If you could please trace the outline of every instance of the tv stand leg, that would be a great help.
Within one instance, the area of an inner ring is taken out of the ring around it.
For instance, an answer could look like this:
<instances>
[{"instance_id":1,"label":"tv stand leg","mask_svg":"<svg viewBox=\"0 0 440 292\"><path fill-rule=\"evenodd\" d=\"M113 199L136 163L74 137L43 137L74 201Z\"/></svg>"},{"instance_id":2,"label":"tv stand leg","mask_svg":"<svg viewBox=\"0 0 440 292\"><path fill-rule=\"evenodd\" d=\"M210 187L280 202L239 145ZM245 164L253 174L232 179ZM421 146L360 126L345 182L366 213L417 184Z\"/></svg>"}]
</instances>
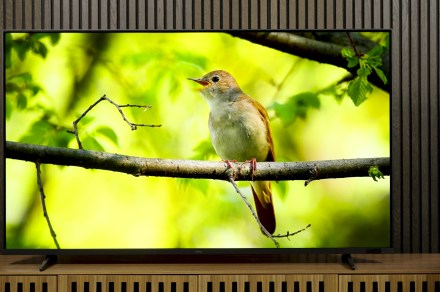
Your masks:
<instances>
[{"instance_id":1,"label":"tv stand leg","mask_svg":"<svg viewBox=\"0 0 440 292\"><path fill-rule=\"evenodd\" d=\"M351 268L352 270L356 270L356 265L353 258L352 258L351 254L342 254L342 261L343 263L347 263Z\"/></svg>"},{"instance_id":2,"label":"tv stand leg","mask_svg":"<svg viewBox=\"0 0 440 292\"><path fill-rule=\"evenodd\" d=\"M57 256L55 255L46 255L41 264L39 268L39 271L43 271L49 267L55 264L56 264L57 260Z\"/></svg>"}]
</instances>

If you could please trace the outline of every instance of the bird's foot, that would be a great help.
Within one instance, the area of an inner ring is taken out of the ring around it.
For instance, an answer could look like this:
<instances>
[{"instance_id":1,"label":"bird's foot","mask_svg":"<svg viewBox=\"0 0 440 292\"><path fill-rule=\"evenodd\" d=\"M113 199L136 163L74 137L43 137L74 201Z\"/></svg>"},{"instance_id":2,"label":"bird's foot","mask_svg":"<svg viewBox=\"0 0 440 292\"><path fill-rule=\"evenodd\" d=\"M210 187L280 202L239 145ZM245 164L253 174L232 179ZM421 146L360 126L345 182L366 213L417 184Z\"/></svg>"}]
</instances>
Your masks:
<instances>
[{"instance_id":1,"label":"bird's foot","mask_svg":"<svg viewBox=\"0 0 440 292\"><path fill-rule=\"evenodd\" d=\"M235 180L237 176L237 175L233 166L231 163L231 162L235 163L238 161L234 160L223 160L226 164L229 169L230 169L232 173L231 174L232 179Z\"/></svg>"},{"instance_id":2,"label":"bird's foot","mask_svg":"<svg viewBox=\"0 0 440 292\"><path fill-rule=\"evenodd\" d=\"M245 163L250 163L251 177L252 181L254 179L255 173L256 168L257 168L256 163L256 161L257 163L256 158L251 158L253 159L247 160L246 159Z\"/></svg>"}]
</instances>

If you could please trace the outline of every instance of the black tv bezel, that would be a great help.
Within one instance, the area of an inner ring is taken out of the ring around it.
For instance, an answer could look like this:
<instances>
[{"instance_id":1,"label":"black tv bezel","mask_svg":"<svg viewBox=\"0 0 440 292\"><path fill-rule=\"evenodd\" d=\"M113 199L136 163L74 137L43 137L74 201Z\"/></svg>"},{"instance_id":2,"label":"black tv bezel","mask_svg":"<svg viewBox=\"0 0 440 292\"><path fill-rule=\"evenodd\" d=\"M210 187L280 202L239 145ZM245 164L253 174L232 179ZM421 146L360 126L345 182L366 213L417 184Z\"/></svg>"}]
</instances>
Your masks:
<instances>
[{"instance_id":1,"label":"black tv bezel","mask_svg":"<svg viewBox=\"0 0 440 292\"><path fill-rule=\"evenodd\" d=\"M246 260L248 256L266 256L261 261L278 262L282 261L281 256L308 254L377 254L394 253L394 247L393 236L394 232L393 215L393 157L392 152L393 148L392 133L392 103L390 102L389 114L390 122L390 166L391 170L390 181L390 247L348 247L316 248L197 248L127 248L115 249L111 248L59 249L6 249L6 171L5 167L6 161L6 155L4 155L1 164L2 195L0 197L0 255L69 256L85 256L98 257L103 256L120 257L143 256L151 256L160 262L162 256L183 256L183 262L187 256L200 256L210 258L221 256L238 256ZM251 29L243 30L239 29L203 30L168 30L164 29L152 30L112 30L75 30L41 29L2 29L2 52L5 48L4 37L6 33L49 32L72 33L198 33L220 33L245 31L250 32L300 32L321 31L344 32L389 32L390 56L392 55L392 29ZM3 97L1 105L3 107L0 113L2 119L1 124L5 125L5 86L2 89ZM6 134L5 126L0 128L2 134L1 149L5 154ZM390 101L393 97L393 87L390 86ZM5 55L2 53L2 69L5 63ZM5 85L5 71L4 69L2 79ZM390 67L392 72L393 65L390 57ZM179 262L179 257L173 259ZM392 82L392 75L388 81Z\"/></svg>"}]
</instances>

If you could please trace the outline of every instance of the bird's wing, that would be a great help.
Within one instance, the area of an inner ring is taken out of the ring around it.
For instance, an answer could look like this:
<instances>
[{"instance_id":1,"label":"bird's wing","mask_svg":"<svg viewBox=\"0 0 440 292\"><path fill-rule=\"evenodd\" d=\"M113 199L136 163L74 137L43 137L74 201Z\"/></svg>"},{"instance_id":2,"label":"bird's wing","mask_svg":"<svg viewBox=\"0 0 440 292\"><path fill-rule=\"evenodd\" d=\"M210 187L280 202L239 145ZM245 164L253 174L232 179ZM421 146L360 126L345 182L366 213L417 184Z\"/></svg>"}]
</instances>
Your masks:
<instances>
[{"instance_id":1,"label":"bird's wing","mask_svg":"<svg viewBox=\"0 0 440 292\"><path fill-rule=\"evenodd\" d=\"M263 121L266 127L267 135L267 140L269 147L269 151L265 160L266 161L275 161L275 157L274 146L270 127L269 122L269 117L267 112L263 106L257 101L251 98L251 101L255 106L258 110L261 116L261 120Z\"/></svg>"}]
</instances>

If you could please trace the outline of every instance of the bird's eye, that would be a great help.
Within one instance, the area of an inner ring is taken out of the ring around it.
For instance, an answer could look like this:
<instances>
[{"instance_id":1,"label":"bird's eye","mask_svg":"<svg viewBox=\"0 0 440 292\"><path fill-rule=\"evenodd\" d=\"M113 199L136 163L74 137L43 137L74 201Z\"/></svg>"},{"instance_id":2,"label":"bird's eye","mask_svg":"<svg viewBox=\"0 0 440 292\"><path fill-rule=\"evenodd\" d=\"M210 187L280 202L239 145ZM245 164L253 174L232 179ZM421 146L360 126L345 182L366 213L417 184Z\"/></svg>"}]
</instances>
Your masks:
<instances>
[{"instance_id":1,"label":"bird's eye","mask_svg":"<svg viewBox=\"0 0 440 292\"><path fill-rule=\"evenodd\" d=\"M214 78L213 76L211 80L215 83L219 81L221 79L217 76L214 76Z\"/></svg>"}]
</instances>

